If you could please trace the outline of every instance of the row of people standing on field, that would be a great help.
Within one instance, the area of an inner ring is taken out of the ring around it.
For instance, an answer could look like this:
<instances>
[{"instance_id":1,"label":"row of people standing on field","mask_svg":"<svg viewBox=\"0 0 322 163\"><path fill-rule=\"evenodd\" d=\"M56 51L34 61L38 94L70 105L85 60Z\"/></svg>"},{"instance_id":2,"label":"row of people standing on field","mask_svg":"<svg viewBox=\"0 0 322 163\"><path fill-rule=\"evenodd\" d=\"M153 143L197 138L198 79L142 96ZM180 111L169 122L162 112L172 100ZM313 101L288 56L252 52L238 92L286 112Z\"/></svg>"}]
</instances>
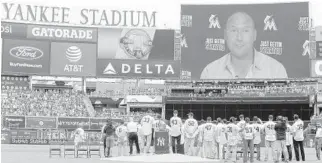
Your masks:
<instances>
[{"instance_id":1,"label":"row of people standing on field","mask_svg":"<svg viewBox=\"0 0 322 163\"><path fill-rule=\"evenodd\" d=\"M160 115L157 116L157 120L152 117L152 111L148 111L146 114L138 123L134 121L133 117L129 117L129 122L125 123L121 121L121 125L117 126L113 126L111 121L108 120L106 125L102 129L104 144L104 152L106 157L111 157L111 147L113 146L115 138L114 134L117 136L117 140L119 155L124 155L125 149L128 143L130 149L129 154L133 156L133 144L136 148L136 154L140 154L142 151L145 155L154 151L151 148L152 139L155 135L155 132L163 130L164 131L170 130L168 125L162 120Z\"/></svg>"},{"instance_id":2,"label":"row of people standing on field","mask_svg":"<svg viewBox=\"0 0 322 163\"><path fill-rule=\"evenodd\" d=\"M303 146L304 137L303 122L298 115L294 115L294 123L291 127L286 117L278 116L277 123L273 121L274 117L270 114L268 122L264 123L258 118L254 117L252 123L249 118L244 118L244 116L240 115L240 120L237 124L236 119L237 118L231 117L228 124L220 118L217 118L217 122L212 121L211 117L207 117L207 122L200 125L197 122L193 117L193 113L189 113L188 118L184 123L181 128L181 132L177 132L177 135L171 135L173 140L184 139L184 151L188 155L200 155L207 158L230 159L235 162L237 149L238 144L242 144L243 154L244 156L243 161L247 163L249 158L250 162L254 162L254 147L256 150L257 155L256 159L260 161L261 157L260 145L261 143L261 135L264 135L265 151L264 161L268 161L269 150L273 158L274 162L279 162L282 157L285 162L292 160L292 145L294 148L296 161L300 161L300 154L303 162L305 159L305 154ZM317 158L320 159L320 154L322 134L321 125L318 123L319 133L317 130L315 144L316 146ZM170 119L170 125L172 130L175 123L174 119L178 119L177 115L177 111L174 112L174 117ZM197 141L197 149L194 148L195 141ZM249 152L250 154L250 158L247 157ZM179 137L179 133L183 134ZM174 144L175 140L171 142Z\"/></svg>"}]
</instances>

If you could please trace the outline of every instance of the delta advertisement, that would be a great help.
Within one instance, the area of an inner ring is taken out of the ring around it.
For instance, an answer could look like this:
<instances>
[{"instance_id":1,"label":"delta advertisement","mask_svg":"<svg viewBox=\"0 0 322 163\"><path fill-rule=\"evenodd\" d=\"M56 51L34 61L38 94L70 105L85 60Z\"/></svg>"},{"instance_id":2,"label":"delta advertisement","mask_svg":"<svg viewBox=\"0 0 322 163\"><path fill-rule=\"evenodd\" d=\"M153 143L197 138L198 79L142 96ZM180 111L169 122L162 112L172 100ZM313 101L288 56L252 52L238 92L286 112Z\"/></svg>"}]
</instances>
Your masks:
<instances>
[{"instance_id":1,"label":"delta advertisement","mask_svg":"<svg viewBox=\"0 0 322 163\"><path fill-rule=\"evenodd\" d=\"M310 27L309 10L309 6L307 2L300 3L262 4L217 5L181 5L181 48L182 79L227 79L250 78L254 79L289 78L301 78L310 76L310 48L309 33Z\"/></svg>"},{"instance_id":2,"label":"delta advertisement","mask_svg":"<svg viewBox=\"0 0 322 163\"><path fill-rule=\"evenodd\" d=\"M98 29L98 47L97 74L98 77L136 77L159 78L179 78L180 74L180 61L175 58L175 31L173 30L136 29Z\"/></svg>"}]
</instances>

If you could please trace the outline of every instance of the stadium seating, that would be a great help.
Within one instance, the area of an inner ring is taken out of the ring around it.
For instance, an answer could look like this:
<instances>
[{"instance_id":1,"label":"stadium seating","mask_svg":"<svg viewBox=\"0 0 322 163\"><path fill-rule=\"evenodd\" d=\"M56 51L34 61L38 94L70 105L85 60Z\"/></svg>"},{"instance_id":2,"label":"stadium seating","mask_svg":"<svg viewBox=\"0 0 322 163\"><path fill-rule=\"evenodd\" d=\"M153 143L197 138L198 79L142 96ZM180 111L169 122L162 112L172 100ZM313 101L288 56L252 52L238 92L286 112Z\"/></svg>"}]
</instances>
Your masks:
<instances>
[{"instance_id":1,"label":"stadium seating","mask_svg":"<svg viewBox=\"0 0 322 163\"><path fill-rule=\"evenodd\" d=\"M55 91L48 91L46 92L42 91L20 90L8 90L1 92L7 94L6 98L2 98L1 109L3 115L14 115L37 116L56 116L67 117L71 116L84 117L89 117L88 112L85 107L83 100L83 95L77 92L73 91L70 92L68 91L59 92Z\"/></svg>"},{"instance_id":2,"label":"stadium seating","mask_svg":"<svg viewBox=\"0 0 322 163\"><path fill-rule=\"evenodd\" d=\"M192 86L181 85L177 85L169 88L168 91L169 96L185 96L196 97L200 96L205 97L260 97L276 96L281 97L285 96L289 97L294 96L306 96L311 94L315 94L316 92L315 88L312 86L303 85L299 84L290 84L286 85L265 85L261 86L245 85L225 85L207 86L205 85L192 87ZM214 89L215 90L220 90L220 92L216 92L210 91L206 92L206 88L208 90Z\"/></svg>"},{"instance_id":3,"label":"stadium seating","mask_svg":"<svg viewBox=\"0 0 322 163\"><path fill-rule=\"evenodd\" d=\"M134 87L130 87L118 90L109 90L92 92L87 95L89 97L101 97L106 98L121 97L125 98L125 95L158 95L192 97L209 97L213 98L230 97L263 97L276 96L280 97L287 96L305 96L316 93L315 87L299 83L281 84L282 85L272 84L261 85L241 84L228 84L222 85L218 84L206 85L207 84L193 86L193 84L174 84L165 88L155 88L151 87L147 88ZM89 115L88 110L84 102L84 95L75 91L64 91L60 92L56 91L49 91L45 92L43 91L21 90L2 90L2 101L1 106L3 115L42 116L77 117L88 117ZM128 117L121 112L111 112L110 109L104 109L96 111L95 117L124 118ZM130 115L134 116L137 121L143 116L144 112L131 112ZM205 89L220 89L224 91L218 93L211 91L206 93ZM178 91L173 91L174 88Z\"/></svg>"}]
</instances>

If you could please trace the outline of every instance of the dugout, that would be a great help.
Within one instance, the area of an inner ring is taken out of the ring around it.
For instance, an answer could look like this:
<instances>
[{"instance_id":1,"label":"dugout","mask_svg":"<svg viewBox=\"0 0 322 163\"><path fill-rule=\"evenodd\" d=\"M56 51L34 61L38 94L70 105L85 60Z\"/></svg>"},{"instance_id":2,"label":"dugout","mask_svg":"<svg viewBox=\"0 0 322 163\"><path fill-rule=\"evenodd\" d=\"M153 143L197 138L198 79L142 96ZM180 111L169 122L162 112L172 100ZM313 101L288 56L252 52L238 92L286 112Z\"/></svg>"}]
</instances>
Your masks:
<instances>
[{"instance_id":1,"label":"dugout","mask_svg":"<svg viewBox=\"0 0 322 163\"><path fill-rule=\"evenodd\" d=\"M232 116L238 117L241 113L250 118L256 116L265 121L267 120L269 115L273 114L274 116L281 115L288 117L290 121L293 120L293 115L298 114L301 119L309 121L311 116L314 114L317 107L317 99L315 90L316 82L315 80L309 81L249 81L244 81L194 81L190 82L186 81L169 81L166 83L170 92L165 98L165 118L167 119L171 118L174 110L178 110L180 118L186 119L189 112L194 112L194 117L198 120L205 119L210 115L213 119L218 117L230 119L228 118ZM279 87L281 89L277 91Z\"/></svg>"}]
</instances>

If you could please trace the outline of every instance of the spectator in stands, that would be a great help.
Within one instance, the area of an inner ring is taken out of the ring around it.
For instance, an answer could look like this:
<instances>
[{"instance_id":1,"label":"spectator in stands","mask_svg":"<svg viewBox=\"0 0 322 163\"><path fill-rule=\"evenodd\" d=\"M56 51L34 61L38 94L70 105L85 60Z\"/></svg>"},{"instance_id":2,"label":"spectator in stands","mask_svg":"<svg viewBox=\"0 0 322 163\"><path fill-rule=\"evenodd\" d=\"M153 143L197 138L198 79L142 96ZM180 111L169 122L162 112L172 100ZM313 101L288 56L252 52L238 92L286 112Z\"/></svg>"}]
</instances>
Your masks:
<instances>
[{"instance_id":1,"label":"spectator in stands","mask_svg":"<svg viewBox=\"0 0 322 163\"><path fill-rule=\"evenodd\" d=\"M8 94L6 98L2 98L2 105L1 103L2 112L6 115L11 115L44 116L78 116L87 117L88 115L87 111L83 102L83 96L81 93L74 91L60 91L62 92L54 91L50 91L22 90L8 90L4 93Z\"/></svg>"}]
</instances>

